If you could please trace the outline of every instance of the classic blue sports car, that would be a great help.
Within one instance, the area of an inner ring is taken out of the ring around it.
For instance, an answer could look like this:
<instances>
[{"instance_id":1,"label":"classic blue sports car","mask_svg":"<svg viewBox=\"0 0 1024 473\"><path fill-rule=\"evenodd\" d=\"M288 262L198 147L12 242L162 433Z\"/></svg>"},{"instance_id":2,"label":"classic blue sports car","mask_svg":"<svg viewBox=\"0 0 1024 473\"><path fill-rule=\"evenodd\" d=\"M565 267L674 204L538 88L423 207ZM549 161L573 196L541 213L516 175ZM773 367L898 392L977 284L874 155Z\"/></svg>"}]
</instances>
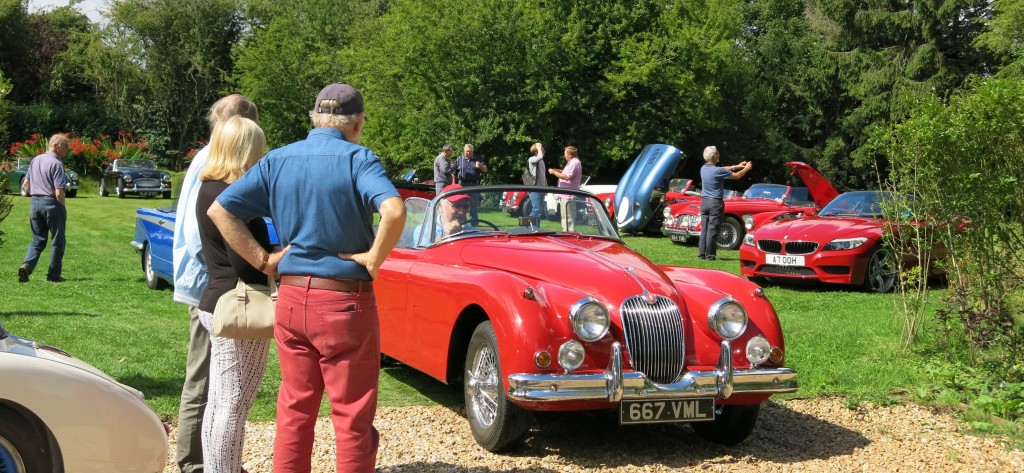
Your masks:
<instances>
[{"instance_id":1,"label":"classic blue sports car","mask_svg":"<svg viewBox=\"0 0 1024 473\"><path fill-rule=\"evenodd\" d=\"M173 284L173 265L172 250L176 211L175 206L156 209L146 208L137 208L135 237L131 244L141 255L141 263L147 287L151 289L161 289ZM275 244L279 242L274 225L269 218L265 218L267 224L271 242Z\"/></svg>"}]
</instances>

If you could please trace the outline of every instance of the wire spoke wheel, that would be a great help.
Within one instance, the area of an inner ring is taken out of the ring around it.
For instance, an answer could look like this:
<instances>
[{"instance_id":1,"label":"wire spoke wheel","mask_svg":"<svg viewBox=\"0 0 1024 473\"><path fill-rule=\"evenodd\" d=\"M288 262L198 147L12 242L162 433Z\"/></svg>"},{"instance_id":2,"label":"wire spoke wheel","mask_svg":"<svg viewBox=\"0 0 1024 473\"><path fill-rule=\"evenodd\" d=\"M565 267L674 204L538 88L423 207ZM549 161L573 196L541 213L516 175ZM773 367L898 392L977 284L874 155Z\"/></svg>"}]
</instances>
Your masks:
<instances>
[{"instance_id":1,"label":"wire spoke wheel","mask_svg":"<svg viewBox=\"0 0 1024 473\"><path fill-rule=\"evenodd\" d=\"M480 446L492 452L506 451L520 443L529 425L529 418L527 412L512 403L505 394L497 337L493 326L488 320L477 326L470 340L465 359L464 393L466 406L466 413L474 438Z\"/></svg>"}]
</instances>

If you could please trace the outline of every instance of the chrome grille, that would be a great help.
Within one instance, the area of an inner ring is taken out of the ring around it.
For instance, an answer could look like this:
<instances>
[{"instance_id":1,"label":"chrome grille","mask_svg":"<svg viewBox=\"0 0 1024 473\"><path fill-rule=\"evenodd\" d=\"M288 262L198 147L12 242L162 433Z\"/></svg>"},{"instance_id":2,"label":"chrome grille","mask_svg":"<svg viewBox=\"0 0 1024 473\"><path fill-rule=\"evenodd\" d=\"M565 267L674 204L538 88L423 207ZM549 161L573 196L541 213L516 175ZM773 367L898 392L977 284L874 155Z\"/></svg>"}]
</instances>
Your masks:
<instances>
[{"instance_id":1,"label":"chrome grille","mask_svg":"<svg viewBox=\"0 0 1024 473\"><path fill-rule=\"evenodd\" d=\"M654 305L647 303L642 296L634 296L625 300L621 307L623 327L630 362L634 369L644 374L653 382L660 384L668 384L676 381L682 372L685 355L684 334L681 314L677 304L670 299L662 296L656 296Z\"/></svg>"},{"instance_id":2,"label":"chrome grille","mask_svg":"<svg viewBox=\"0 0 1024 473\"><path fill-rule=\"evenodd\" d=\"M136 188L157 189L161 187L160 181L156 179L143 178L132 181Z\"/></svg>"},{"instance_id":3,"label":"chrome grille","mask_svg":"<svg viewBox=\"0 0 1024 473\"><path fill-rule=\"evenodd\" d=\"M758 240L757 242L758 248L762 251L766 253L778 254L781 253L782 247L782 242L775 240Z\"/></svg>"},{"instance_id":4,"label":"chrome grille","mask_svg":"<svg viewBox=\"0 0 1024 473\"><path fill-rule=\"evenodd\" d=\"M818 243L811 241L788 241L785 246L787 254L796 255L800 255L813 253L818 248Z\"/></svg>"}]
</instances>

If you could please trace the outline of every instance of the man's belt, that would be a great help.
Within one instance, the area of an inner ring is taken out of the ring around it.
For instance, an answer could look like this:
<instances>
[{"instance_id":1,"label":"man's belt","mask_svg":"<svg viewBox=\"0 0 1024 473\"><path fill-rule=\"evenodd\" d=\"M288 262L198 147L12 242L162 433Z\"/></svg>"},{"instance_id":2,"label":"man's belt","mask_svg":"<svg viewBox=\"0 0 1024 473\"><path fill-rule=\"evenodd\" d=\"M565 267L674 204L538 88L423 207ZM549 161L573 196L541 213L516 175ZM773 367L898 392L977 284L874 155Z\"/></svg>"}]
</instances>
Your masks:
<instances>
[{"instance_id":1,"label":"man's belt","mask_svg":"<svg viewBox=\"0 0 1024 473\"><path fill-rule=\"evenodd\" d=\"M341 292L357 293L372 290L372 281L366 280L340 279L315 277L312 276L282 275L279 284L283 285L315 289L327 290Z\"/></svg>"}]
</instances>

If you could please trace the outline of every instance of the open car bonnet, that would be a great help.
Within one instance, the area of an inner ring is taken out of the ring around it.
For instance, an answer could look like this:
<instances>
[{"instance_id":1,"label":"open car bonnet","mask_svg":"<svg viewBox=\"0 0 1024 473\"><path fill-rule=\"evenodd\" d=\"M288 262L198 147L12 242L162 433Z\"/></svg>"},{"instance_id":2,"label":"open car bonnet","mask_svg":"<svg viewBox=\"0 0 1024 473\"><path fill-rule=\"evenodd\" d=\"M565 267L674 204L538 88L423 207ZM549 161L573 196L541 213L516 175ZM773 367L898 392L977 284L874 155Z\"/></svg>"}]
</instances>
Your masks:
<instances>
[{"instance_id":1,"label":"open car bonnet","mask_svg":"<svg viewBox=\"0 0 1024 473\"><path fill-rule=\"evenodd\" d=\"M616 187L614 203L615 217L620 231L629 232L640 231L653 216L655 209L651 205L651 197L655 187L670 176L682 155L680 150L668 144L651 144L644 148L623 176Z\"/></svg>"},{"instance_id":2,"label":"open car bonnet","mask_svg":"<svg viewBox=\"0 0 1024 473\"><path fill-rule=\"evenodd\" d=\"M816 170L808 164L801 162L787 162L786 165L792 169L792 174L795 174L804 184L815 203L820 209L833 200L839 194L829 181Z\"/></svg>"}]
</instances>

